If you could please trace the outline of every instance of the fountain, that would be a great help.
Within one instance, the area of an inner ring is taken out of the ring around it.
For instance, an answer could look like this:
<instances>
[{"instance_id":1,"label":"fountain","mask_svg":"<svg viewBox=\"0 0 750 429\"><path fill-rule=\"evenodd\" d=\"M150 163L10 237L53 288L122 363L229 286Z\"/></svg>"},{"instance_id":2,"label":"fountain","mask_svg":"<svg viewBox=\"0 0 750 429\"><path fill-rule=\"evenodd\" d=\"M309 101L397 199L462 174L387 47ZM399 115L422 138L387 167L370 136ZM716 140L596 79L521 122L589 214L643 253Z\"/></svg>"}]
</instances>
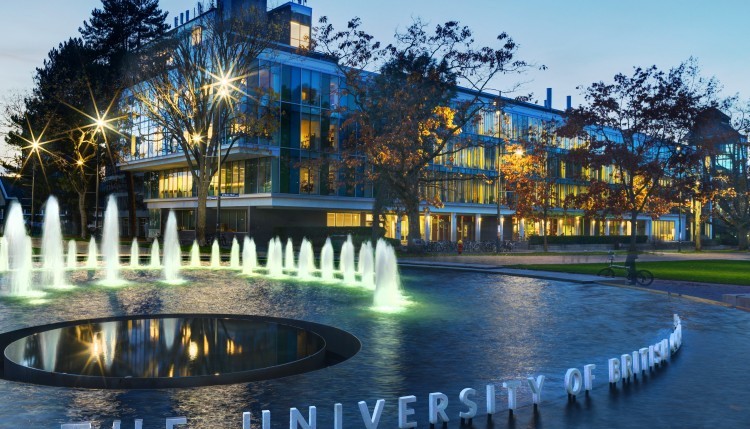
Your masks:
<instances>
[{"instance_id":1,"label":"fountain","mask_svg":"<svg viewBox=\"0 0 750 429\"><path fill-rule=\"evenodd\" d=\"M131 246L130 261L130 268L138 268L140 264L140 252L138 244L137 238L133 238Z\"/></svg>"},{"instance_id":2,"label":"fountain","mask_svg":"<svg viewBox=\"0 0 750 429\"><path fill-rule=\"evenodd\" d=\"M8 271L8 243L6 237L0 237L0 272L4 272Z\"/></svg>"},{"instance_id":3,"label":"fountain","mask_svg":"<svg viewBox=\"0 0 750 429\"><path fill-rule=\"evenodd\" d=\"M284 270L291 271L295 270L294 251L293 247L293 243L291 239L287 239L286 247L285 249Z\"/></svg>"},{"instance_id":4,"label":"fountain","mask_svg":"<svg viewBox=\"0 0 750 429\"><path fill-rule=\"evenodd\" d=\"M42 257L44 272L43 280L45 284L57 288L64 287L66 282L65 275L65 266L63 244L58 201L55 197L51 196L47 200L44 218L42 241Z\"/></svg>"},{"instance_id":5,"label":"fountain","mask_svg":"<svg viewBox=\"0 0 750 429\"><path fill-rule=\"evenodd\" d=\"M343 242L340 254L339 269L343 276L343 282L347 284L352 284L356 282L355 271L355 263L354 258L355 248L350 234L344 244Z\"/></svg>"},{"instance_id":6,"label":"fountain","mask_svg":"<svg viewBox=\"0 0 750 429\"><path fill-rule=\"evenodd\" d=\"M200 249L197 240L194 240L191 250L190 266L193 268L197 268L201 267Z\"/></svg>"},{"instance_id":7,"label":"fountain","mask_svg":"<svg viewBox=\"0 0 750 429\"><path fill-rule=\"evenodd\" d=\"M239 244L236 238L237 237L233 237L230 254L230 268L235 269L241 269L240 260L240 251Z\"/></svg>"},{"instance_id":8,"label":"fountain","mask_svg":"<svg viewBox=\"0 0 750 429\"><path fill-rule=\"evenodd\" d=\"M123 281L119 278L120 260L120 247L119 238L118 211L116 201L114 195L110 195L105 209L102 242L102 252L106 275L105 276L104 284L109 285L118 285Z\"/></svg>"},{"instance_id":9,"label":"fountain","mask_svg":"<svg viewBox=\"0 0 750 429\"><path fill-rule=\"evenodd\" d=\"M328 237L321 251L320 265L321 277L322 281L330 282L335 280L334 273L334 253L332 243Z\"/></svg>"},{"instance_id":10,"label":"fountain","mask_svg":"<svg viewBox=\"0 0 750 429\"><path fill-rule=\"evenodd\" d=\"M245 236L243 244L242 262L243 264L243 274L247 275L251 275L257 266L257 258L256 247L255 243L253 239Z\"/></svg>"},{"instance_id":11,"label":"fountain","mask_svg":"<svg viewBox=\"0 0 750 429\"><path fill-rule=\"evenodd\" d=\"M221 263L220 248L217 240L214 240L212 246L211 252L210 263L211 268L215 269L221 267Z\"/></svg>"},{"instance_id":12,"label":"fountain","mask_svg":"<svg viewBox=\"0 0 750 429\"><path fill-rule=\"evenodd\" d=\"M375 284L374 307L385 309L394 309L404 306L404 300L400 290L400 282L395 251L388 243L381 239L377 242L375 254Z\"/></svg>"},{"instance_id":13,"label":"fountain","mask_svg":"<svg viewBox=\"0 0 750 429\"><path fill-rule=\"evenodd\" d=\"M312 245L307 239L303 239L300 248L298 260L298 264L297 277L302 280L308 280L313 278L313 273L315 270L315 263Z\"/></svg>"},{"instance_id":14,"label":"fountain","mask_svg":"<svg viewBox=\"0 0 750 429\"><path fill-rule=\"evenodd\" d=\"M161 265L160 260L160 246L158 241L159 240L155 238L153 242L151 247L150 258L150 268L154 269L158 269Z\"/></svg>"},{"instance_id":15,"label":"fountain","mask_svg":"<svg viewBox=\"0 0 750 429\"><path fill-rule=\"evenodd\" d=\"M72 270L77 269L77 253L78 253L76 241L72 239L68 241L67 262L67 269Z\"/></svg>"},{"instance_id":16,"label":"fountain","mask_svg":"<svg viewBox=\"0 0 750 429\"><path fill-rule=\"evenodd\" d=\"M96 240L94 236L92 236L89 241L87 259L86 264L86 268L91 269L96 269L98 265L98 261L97 248Z\"/></svg>"},{"instance_id":17,"label":"fountain","mask_svg":"<svg viewBox=\"0 0 750 429\"><path fill-rule=\"evenodd\" d=\"M275 277L279 277L283 275L283 268L282 264L283 256L282 244L279 238L272 238L269 242L267 253L266 267L268 271L268 275Z\"/></svg>"},{"instance_id":18,"label":"fountain","mask_svg":"<svg viewBox=\"0 0 750 429\"><path fill-rule=\"evenodd\" d=\"M32 291L31 280L31 271L33 266L32 259L32 255L27 245L28 237L26 233L24 218L21 205L14 201L11 204L5 228L5 237L7 240L7 246L10 290L10 295L17 296L29 295Z\"/></svg>"},{"instance_id":19,"label":"fountain","mask_svg":"<svg viewBox=\"0 0 750 429\"><path fill-rule=\"evenodd\" d=\"M372 245L369 241L362 244L359 254L358 271L360 273L362 286L369 289L375 289L374 266L374 257Z\"/></svg>"},{"instance_id":20,"label":"fountain","mask_svg":"<svg viewBox=\"0 0 750 429\"><path fill-rule=\"evenodd\" d=\"M182 262L182 255L178 235L176 218L174 212L170 210L166 226L164 241L164 247L163 264L165 280L170 283L176 283L180 282L179 273Z\"/></svg>"}]
</instances>

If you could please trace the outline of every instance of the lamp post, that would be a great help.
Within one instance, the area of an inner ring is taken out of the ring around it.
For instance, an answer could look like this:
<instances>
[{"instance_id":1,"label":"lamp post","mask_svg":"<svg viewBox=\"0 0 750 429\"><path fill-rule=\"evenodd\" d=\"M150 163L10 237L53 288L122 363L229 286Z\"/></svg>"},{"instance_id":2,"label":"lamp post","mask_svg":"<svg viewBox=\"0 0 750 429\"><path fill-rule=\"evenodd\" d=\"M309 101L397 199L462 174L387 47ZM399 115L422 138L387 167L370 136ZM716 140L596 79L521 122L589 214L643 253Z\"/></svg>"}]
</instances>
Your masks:
<instances>
[{"instance_id":1,"label":"lamp post","mask_svg":"<svg viewBox=\"0 0 750 429\"><path fill-rule=\"evenodd\" d=\"M99 143L96 139L97 132L104 134L105 121L103 118L97 118L95 121L95 127L92 139L92 144L94 144L96 159L96 167L95 176L96 180L95 185L95 200L94 223L94 233L99 229L99 216L100 172L100 148Z\"/></svg>"},{"instance_id":2,"label":"lamp post","mask_svg":"<svg viewBox=\"0 0 750 429\"><path fill-rule=\"evenodd\" d=\"M221 210L221 194L222 173L221 168L222 162L222 158L223 118L224 111L222 110L226 108L226 101L229 96L230 82L230 78L226 75L222 75L217 82L218 88L218 95L219 99L218 112L219 116L218 121L218 130L216 131L218 160L217 161L217 172L218 176L217 183L217 199L216 222L216 226L215 233L220 242L222 241L221 232L221 220L220 216Z\"/></svg>"},{"instance_id":3,"label":"lamp post","mask_svg":"<svg viewBox=\"0 0 750 429\"><path fill-rule=\"evenodd\" d=\"M502 193L501 188L501 173L500 164L502 160L502 156L501 152L505 146L502 143L501 112L501 94L498 90L498 98L494 101L497 130L497 164L496 199L497 212L496 215L497 223L496 246L496 253L499 253L501 249L501 243L503 239L503 226L501 208L501 197Z\"/></svg>"}]
</instances>

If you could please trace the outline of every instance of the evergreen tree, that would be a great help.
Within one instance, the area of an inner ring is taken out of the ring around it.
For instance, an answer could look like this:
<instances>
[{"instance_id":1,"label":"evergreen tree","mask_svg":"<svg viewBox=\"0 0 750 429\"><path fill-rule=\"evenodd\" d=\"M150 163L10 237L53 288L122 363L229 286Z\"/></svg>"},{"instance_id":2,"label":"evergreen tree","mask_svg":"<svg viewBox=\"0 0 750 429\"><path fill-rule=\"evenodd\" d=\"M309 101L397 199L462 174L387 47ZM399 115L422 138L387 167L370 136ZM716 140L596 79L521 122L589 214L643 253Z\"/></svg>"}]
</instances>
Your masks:
<instances>
[{"instance_id":1,"label":"evergreen tree","mask_svg":"<svg viewBox=\"0 0 750 429\"><path fill-rule=\"evenodd\" d=\"M128 54L138 49L148 42L162 36L169 27L165 21L168 12L162 12L158 5L158 0L102 0L103 9L93 9L91 17L79 30L86 44L96 53L99 60L114 68L116 72L120 71Z\"/></svg>"}]
</instances>

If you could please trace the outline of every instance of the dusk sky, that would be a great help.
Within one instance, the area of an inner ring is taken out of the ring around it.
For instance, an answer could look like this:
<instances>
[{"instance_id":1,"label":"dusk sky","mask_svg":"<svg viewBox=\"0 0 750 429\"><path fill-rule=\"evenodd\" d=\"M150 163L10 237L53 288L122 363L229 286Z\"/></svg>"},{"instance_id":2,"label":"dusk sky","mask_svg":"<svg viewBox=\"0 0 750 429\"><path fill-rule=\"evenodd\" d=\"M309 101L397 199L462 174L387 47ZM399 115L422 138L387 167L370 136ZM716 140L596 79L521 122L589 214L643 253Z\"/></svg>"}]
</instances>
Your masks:
<instances>
[{"instance_id":1,"label":"dusk sky","mask_svg":"<svg viewBox=\"0 0 750 429\"><path fill-rule=\"evenodd\" d=\"M725 96L739 92L743 98L750 98L750 56L745 54L745 46L750 40L750 27L746 22L750 12L750 2L743 0L717 0L712 2L693 0L635 0L623 1L577 0L562 1L554 0L469 0L461 1L435 0L308 0L307 5L314 9L315 20L325 14L338 27L344 27L349 18L361 16L365 28L382 40L389 42L395 29L405 27L417 16L434 25L449 20L458 20L474 29L478 43L492 44L496 35L505 30L520 44L519 58L549 67L544 71L532 71L522 76L510 76L496 86L504 90L519 82L526 82L519 94L533 92L538 100L543 100L547 86L554 88L553 107L563 108L565 95L572 95L575 105L583 100L576 87L600 80L610 80L616 72L630 72L635 65L656 65L665 70L692 56L698 58L704 75L717 77L723 85ZM0 95L3 99L12 91L30 90L35 67L41 65L49 50L68 37L78 35L78 28L94 8L102 6L100 0L32 0L24 2L4 2L0 22ZM175 14L194 7L196 2L189 0L160 0L161 8L170 13L169 23ZM272 6L284 2L269 0Z\"/></svg>"}]
</instances>

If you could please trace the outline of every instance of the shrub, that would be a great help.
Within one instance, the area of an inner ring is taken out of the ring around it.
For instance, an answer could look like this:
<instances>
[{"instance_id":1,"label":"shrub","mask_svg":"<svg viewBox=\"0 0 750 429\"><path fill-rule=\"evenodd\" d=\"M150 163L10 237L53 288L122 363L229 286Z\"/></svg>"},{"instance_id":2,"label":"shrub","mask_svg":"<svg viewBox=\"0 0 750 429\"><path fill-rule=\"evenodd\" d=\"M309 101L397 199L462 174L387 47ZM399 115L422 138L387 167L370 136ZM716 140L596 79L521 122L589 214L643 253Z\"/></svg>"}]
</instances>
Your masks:
<instances>
[{"instance_id":1,"label":"shrub","mask_svg":"<svg viewBox=\"0 0 750 429\"><path fill-rule=\"evenodd\" d=\"M630 241L630 236L611 235L609 236L590 236L566 235L564 236L548 236L547 241L549 245L586 245L601 244L614 245L618 243L621 245L627 245ZM543 236L534 235L529 237L529 245L543 245ZM636 243L646 243L648 237L639 235L640 236L636 236Z\"/></svg>"}]
</instances>

